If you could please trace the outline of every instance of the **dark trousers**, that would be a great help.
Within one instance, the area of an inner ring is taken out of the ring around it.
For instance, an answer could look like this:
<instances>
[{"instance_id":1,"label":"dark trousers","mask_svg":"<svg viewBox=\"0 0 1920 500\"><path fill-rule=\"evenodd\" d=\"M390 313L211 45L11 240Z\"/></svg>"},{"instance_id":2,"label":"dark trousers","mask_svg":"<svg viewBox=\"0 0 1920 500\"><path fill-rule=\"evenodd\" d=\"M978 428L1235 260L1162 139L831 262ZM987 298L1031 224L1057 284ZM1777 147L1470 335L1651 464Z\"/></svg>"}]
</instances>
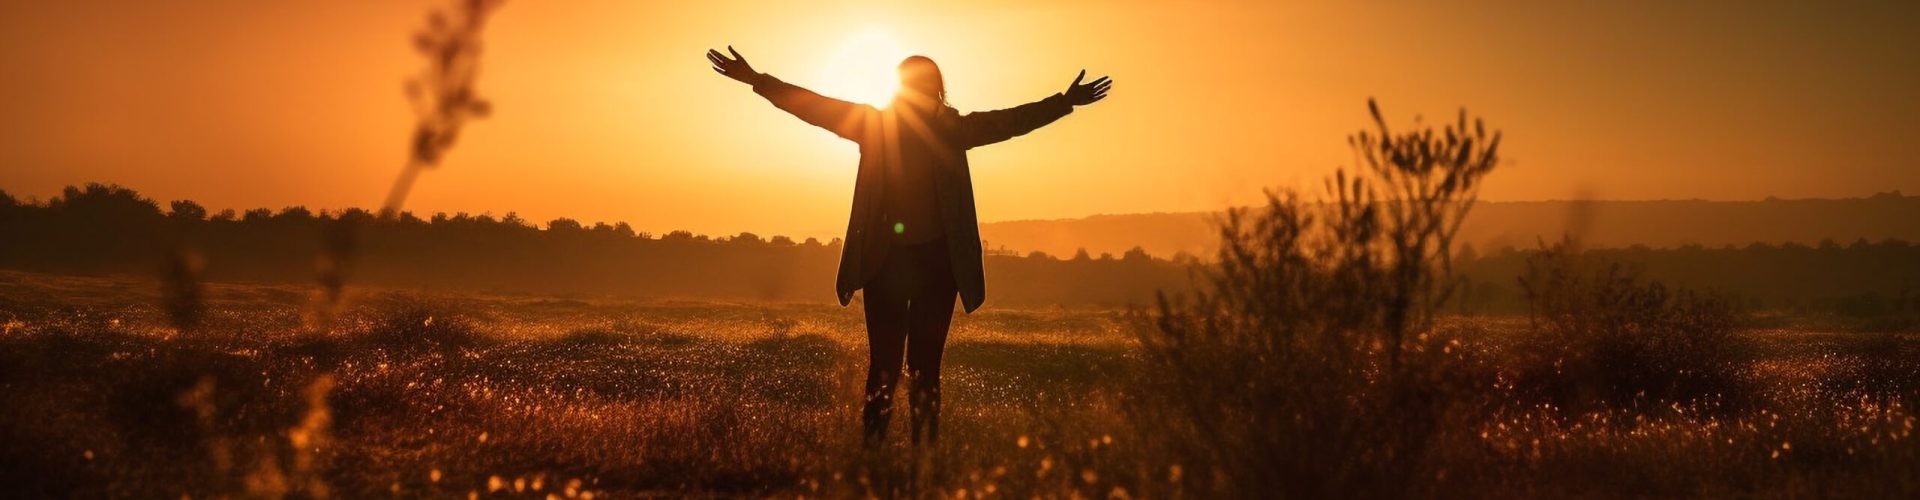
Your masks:
<instances>
[{"instance_id":1,"label":"dark trousers","mask_svg":"<svg viewBox=\"0 0 1920 500\"><path fill-rule=\"evenodd\" d=\"M913 443L932 442L937 439L940 398L940 364L957 294L957 289L944 240L890 247L881 272L864 287L864 309L869 337L870 359L863 412L866 441L871 445L883 442L892 411L892 400L900 377L903 354L911 386L908 393Z\"/></svg>"}]
</instances>

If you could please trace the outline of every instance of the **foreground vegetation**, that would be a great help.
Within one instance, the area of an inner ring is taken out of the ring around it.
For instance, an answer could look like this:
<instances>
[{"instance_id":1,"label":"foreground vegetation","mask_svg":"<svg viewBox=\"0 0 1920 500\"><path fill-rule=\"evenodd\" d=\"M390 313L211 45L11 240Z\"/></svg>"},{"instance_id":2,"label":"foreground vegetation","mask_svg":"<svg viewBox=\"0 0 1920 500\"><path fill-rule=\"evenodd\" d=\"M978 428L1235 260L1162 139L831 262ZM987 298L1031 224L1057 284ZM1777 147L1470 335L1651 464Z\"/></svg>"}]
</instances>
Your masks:
<instances>
[{"instance_id":1,"label":"foreground vegetation","mask_svg":"<svg viewBox=\"0 0 1920 500\"><path fill-rule=\"evenodd\" d=\"M170 326L156 282L0 272L0 435L0 483L11 496L159 496L282 493L298 496L624 496L668 494L1008 496L1213 496L1233 490L1235 472L1171 439L1181 435L1139 415L1140 352L1127 312L1103 310L994 310L960 318L949 346L945 442L923 454L897 444L875 457L859 450L856 421L864 343L857 310L826 305L635 302L556 297L362 291L345 317L323 328L305 319L310 288L209 284L206 320L189 332ZM1731 371L1752 398L1736 406L1629 398L1624 404L1572 410L1519 394L1524 378L1447 395L1478 394L1473 405L1449 405L1405 494L1478 497L1755 495L1901 497L1920 491L1920 444L1911 436L1920 384L1920 339L1907 335L1766 329L1733 333ZM1515 374L1555 365L1530 348L1528 320L1444 318L1424 342L1448 365ZM1313 457L1330 467L1365 463L1357 451ZM1265 452L1248 442L1223 454Z\"/></svg>"}]
</instances>

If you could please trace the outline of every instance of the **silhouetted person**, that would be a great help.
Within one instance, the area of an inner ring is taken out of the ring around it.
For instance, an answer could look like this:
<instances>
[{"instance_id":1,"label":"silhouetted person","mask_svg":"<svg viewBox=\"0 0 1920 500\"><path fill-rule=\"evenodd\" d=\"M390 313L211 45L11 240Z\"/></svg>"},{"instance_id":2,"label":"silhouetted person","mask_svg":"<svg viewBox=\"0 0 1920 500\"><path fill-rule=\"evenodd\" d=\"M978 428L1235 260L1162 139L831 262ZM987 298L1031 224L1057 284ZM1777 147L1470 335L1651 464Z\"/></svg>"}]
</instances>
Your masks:
<instances>
[{"instance_id":1,"label":"silhouetted person","mask_svg":"<svg viewBox=\"0 0 1920 500\"><path fill-rule=\"evenodd\" d=\"M939 369L956 293L969 313L985 300L982 255L966 150L1023 135L1069 114L1073 107L1103 100L1112 83L1105 76L1083 85L1084 70L1063 93L1010 109L962 114L948 105L942 75L932 59L920 56L907 57L899 66L900 89L890 106L880 108L828 98L754 70L743 57L729 46L731 57L710 50L707 55L716 72L747 84L777 107L859 145L861 152L851 212L835 289L842 305L848 304L856 290L865 289L865 312L871 354L863 419L868 444L879 444L884 438L903 356L911 379L910 404L913 443L937 440L940 392Z\"/></svg>"}]
</instances>

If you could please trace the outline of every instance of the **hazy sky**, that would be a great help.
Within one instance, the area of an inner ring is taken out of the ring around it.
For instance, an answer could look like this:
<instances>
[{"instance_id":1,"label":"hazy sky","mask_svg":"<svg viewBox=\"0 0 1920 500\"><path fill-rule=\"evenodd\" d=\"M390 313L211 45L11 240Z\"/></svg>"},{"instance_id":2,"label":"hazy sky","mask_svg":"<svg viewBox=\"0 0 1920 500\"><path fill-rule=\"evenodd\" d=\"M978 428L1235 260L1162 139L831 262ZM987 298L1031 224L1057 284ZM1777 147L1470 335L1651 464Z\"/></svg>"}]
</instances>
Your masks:
<instances>
[{"instance_id":1,"label":"hazy sky","mask_svg":"<svg viewBox=\"0 0 1920 500\"><path fill-rule=\"evenodd\" d=\"M1419 114L1448 120L1462 105L1507 132L1506 166L1492 175L1482 197L1501 200L1554 199L1584 194L1614 199L1862 196L1891 189L1920 190L1920 2L1810 2L1396 2L1392 5L1144 2L737 2L525 1L506 4L488 28L480 89L495 105L495 116L470 126L444 165L420 178L408 209L630 221L639 230L834 236L845 226L856 148L779 112L742 86L710 72L700 53L731 42L760 69L831 95L860 99L884 91L899 56L924 53L943 65L953 103L964 111L1008 107L1061 91L1080 67L1115 77L1113 96L1029 136L971 153L982 220L1074 217L1098 213L1205 210L1255 201L1264 186L1317 187L1321 174L1352 161L1343 138L1366 122L1365 99L1374 95L1397 124ZM84 1L0 3L0 188L19 197L49 197L66 184L119 182L160 200L192 198L214 208L376 206L401 165L412 119L401 85L421 64L407 43L431 1Z\"/></svg>"}]
</instances>

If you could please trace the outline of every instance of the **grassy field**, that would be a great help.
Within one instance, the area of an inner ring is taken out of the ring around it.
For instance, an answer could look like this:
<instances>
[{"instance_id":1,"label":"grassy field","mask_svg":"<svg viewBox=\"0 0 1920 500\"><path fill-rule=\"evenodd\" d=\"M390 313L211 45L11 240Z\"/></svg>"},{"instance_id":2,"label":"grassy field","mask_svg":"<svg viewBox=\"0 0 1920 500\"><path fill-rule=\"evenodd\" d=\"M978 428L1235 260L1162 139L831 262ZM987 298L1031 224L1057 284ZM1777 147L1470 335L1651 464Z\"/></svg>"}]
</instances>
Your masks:
<instances>
[{"instance_id":1,"label":"grassy field","mask_svg":"<svg viewBox=\"0 0 1920 500\"><path fill-rule=\"evenodd\" d=\"M933 450L911 450L897 431L893 447L863 452L856 424L866 349L859 309L822 304L735 304L358 289L344 314L324 326L310 315L311 287L208 284L205 322L187 332L167 325L158 282L0 273L0 496L593 497L677 495L1000 497L1210 497L1224 474L1177 447L1136 406L1138 346L1127 310L986 310L957 318L946 359L943 443ZM1743 372L1759 401L1733 410L1667 401L1575 412L1519 401L1449 418L1430 448L1433 474L1408 490L1419 496L1538 497L1806 496L1909 497L1920 492L1920 445L1912 436L1920 340L1909 334L1815 332L1786 327L1741 331ZM1524 318L1448 318L1440 334L1460 352L1496 360L1521 355L1508 339L1528 326Z\"/></svg>"}]
</instances>

